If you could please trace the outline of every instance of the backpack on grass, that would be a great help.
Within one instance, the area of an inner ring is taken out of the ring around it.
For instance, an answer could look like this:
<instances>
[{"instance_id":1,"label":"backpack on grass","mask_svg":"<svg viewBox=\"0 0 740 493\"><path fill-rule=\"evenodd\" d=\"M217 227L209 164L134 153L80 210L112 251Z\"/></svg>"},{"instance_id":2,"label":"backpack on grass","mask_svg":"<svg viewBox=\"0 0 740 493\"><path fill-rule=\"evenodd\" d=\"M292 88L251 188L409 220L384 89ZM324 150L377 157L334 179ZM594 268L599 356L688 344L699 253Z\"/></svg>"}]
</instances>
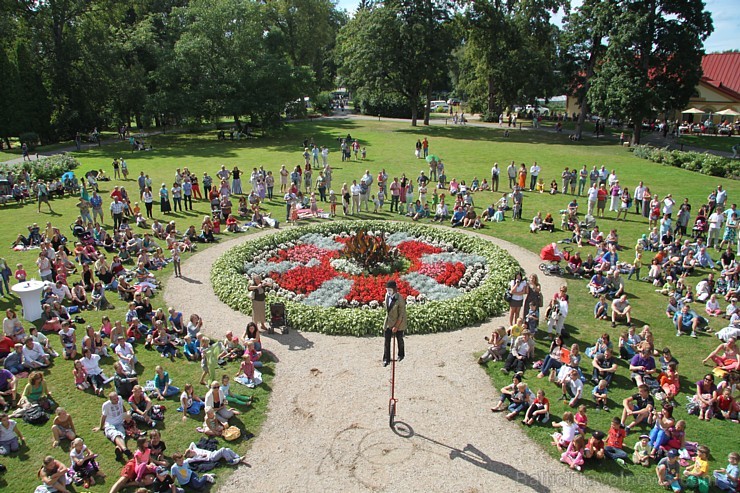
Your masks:
<instances>
[{"instance_id":1,"label":"backpack on grass","mask_svg":"<svg viewBox=\"0 0 740 493\"><path fill-rule=\"evenodd\" d=\"M49 415L37 404L35 404L30 407L24 411L23 417L24 421L30 424L34 425L38 425L45 424L49 419Z\"/></svg>"}]
</instances>

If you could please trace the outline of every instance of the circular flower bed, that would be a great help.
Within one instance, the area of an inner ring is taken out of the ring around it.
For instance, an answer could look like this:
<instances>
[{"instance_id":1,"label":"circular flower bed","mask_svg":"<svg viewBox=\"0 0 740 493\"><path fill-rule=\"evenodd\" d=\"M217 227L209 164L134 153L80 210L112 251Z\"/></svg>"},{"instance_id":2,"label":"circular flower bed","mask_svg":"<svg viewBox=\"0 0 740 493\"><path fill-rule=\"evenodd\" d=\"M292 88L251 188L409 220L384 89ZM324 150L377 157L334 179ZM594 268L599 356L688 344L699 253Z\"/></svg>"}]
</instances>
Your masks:
<instances>
[{"instance_id":1,"label":"circular flower bed","mask_svg":"<svg viewBox=\"0 0 740 493\"><path fill-rule=\"evenodd\" d=\"M506 251L482 239L456 231L411 224L377 221L337 222L298 228L266 236L232 248L214 263L211 280L218 297L229 306L245 313L251 312L251 302L246 293L250 274L260 273L268 282L267 302L285 302L291 325L296 329L332 334L355 335L379 334L385 313L382 308L387 280L395 279L408 304L408 333L424 333L455 329L480 322L505 310L504 294L508 281L521 266ZM376 254L373 261L363 262L367 257L356 253L359 249L364 254Z\"/></svg>"}]
</instances>

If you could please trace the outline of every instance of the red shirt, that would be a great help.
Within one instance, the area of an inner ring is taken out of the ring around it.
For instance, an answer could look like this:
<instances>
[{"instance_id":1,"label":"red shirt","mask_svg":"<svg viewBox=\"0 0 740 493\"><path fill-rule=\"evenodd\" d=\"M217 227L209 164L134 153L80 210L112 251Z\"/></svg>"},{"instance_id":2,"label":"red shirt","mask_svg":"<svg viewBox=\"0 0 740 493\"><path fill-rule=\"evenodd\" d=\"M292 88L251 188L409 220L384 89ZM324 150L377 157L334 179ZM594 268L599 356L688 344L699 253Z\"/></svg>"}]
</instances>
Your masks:
<instances>
[{"instance_id":1,"label":"red shirt","mask_svg":"<svg viewBox=\"0 0 740 493\"><path fill-rule=\"evenodd\" d=\"M8 354L14 350L15 341L9 337L5 336L4 338L0 339L0 354Z\"/></svg>"},{"instance_id":2,"label":"red shirt","mask_svg":"<svg viewBox=\"0 0 740 493\"><path fill-rule=\"evenodd\" d=\"M623 441L626 436L626 432L624 428L620 428L616 429L612 427L610 427L605 445L620 449L623 447Z\"/></svg>"},{"instance_id":3,"label":"red shirt","mask_svg":"<svg viewBox=\"0 0 740 493\"><path fill-rule=\"evenodd\" d=\"M600 200L606 200L607 195L608 195L606 190L599 188L597 192L597 199Z\"/></svg>"}]
</instances>

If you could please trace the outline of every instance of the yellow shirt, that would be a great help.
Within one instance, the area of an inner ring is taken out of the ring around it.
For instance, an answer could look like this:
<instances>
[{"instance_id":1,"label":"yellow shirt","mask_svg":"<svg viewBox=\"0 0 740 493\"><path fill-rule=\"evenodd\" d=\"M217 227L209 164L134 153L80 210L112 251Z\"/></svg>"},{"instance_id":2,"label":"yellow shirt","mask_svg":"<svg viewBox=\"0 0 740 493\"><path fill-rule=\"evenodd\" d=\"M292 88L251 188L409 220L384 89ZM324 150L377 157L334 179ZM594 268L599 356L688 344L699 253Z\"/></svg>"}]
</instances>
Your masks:
<instances>
[{"instance_id":1,"label":"yellow shirt","mask_svg":"<svg viewBox=\"0 0 740 493\"><path fill-rule=\"evenodd\" d=\"M512 339L519 337L524 329L523 327L516 324L512 326L511 326L510 330L511 334L510 334Z\"/></svg>"},{"instance_id":2,"label":"yellow shirt","mask_svg":"<svg viewBox=\"0 0 740 493\"><path fill-rule=\"evenodd\" d=\"M694 464L686 470L696 475L703 476L708 476L708 460L703 460L697 456L694 460Z\"/></svg>"}]
</instances>

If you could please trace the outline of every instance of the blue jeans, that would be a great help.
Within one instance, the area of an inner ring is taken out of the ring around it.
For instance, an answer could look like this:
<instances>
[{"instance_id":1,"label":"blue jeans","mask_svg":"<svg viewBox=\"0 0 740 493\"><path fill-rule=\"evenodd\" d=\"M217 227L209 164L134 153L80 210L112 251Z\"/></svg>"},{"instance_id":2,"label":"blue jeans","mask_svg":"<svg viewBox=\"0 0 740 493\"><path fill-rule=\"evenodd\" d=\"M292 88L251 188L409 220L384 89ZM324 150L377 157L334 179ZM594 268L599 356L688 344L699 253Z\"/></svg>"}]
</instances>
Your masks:
<instances>
[{"instance_id":1,"label":"blue jeans","mask_svg":"<svg viewBox=\"0 0 740 493\"><path fill-rule=\"evenodd\" d=\"M718 488L724 491L730 492L734 491L735 486L729 481L727 475L723 473L714 472L715 483Z\"/></svg>"},{"instance_id":2,"label":"blue jeans","mask_svg":"<svg viewBox=\"0 0 740 493\"><path fill-rule=\"evenodd\" d=\"M667 433L656 425L654 426L649 435L650 437L650 443L653 448L657 448L663 445L668 441L668 437Z\"/></svg>"},{"instance_id":3,"label":"blue jeans","mask_svg":"<svg viewBox=\"0 0 740 493\"><path fill-rule=\"evenodd\" d=\"M177 387L171 385L168 387L166 392L164 391L164 387L160 388L158 388L159 392L162 393L163 396L168 397L179 394L182 391Z\"/></svg>"},{"instance_id":4,"label":"blue jeans","mask_svg":"<svg viewBox=\"0 0 740 493\"><path fill-rule=\"evenodd\" d=\"M609 446L605 446L605 455L609 458L613 460L619 459L623 459L623 460L628 458L628 454L624 450Z\"/></svg>"},{"instance_id":5,"label":"blue jeans","mask_svg":"<svg viewBox=\"0 0 740 493\"><path fill-rule=\"evenodd\" d=\"M544 360L542 368L541 373L546 376L548 375L551 369L557 370L562 367L562 362L556 360L549 355L547 355Z\"/></svg>"},{"instance_id":6,"label":"blue jeans","mask_svg":"<svg viewBox=\"0 0 740 493\"><path fill-rule=\"evenodd\" d=\"M190 480L186 483L181 486L188 486L196 490L202 490L208 483L205 478L199 477L196 473L192 473L190 479Z\"/></svg>"}]
</instances>

